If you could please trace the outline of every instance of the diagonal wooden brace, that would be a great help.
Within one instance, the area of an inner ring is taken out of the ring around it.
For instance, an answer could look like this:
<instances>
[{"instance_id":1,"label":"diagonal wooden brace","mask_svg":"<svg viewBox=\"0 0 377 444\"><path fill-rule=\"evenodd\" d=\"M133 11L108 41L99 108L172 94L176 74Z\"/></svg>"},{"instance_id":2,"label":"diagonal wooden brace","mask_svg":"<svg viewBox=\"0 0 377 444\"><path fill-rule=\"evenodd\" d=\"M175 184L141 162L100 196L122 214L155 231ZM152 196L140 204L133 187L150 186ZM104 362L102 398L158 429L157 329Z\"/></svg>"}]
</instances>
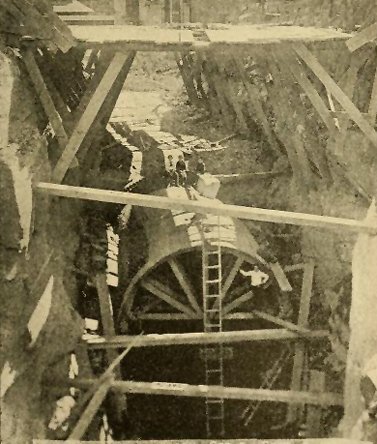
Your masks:
<instances>
[{"instance_id":1,"label":"diagonal wooden brace","mask_svg":"<svg viewBox=\"0 0 377 444\"><path fill-rule=\"evenodd\" d=\"M294 44L294 50L299 56L313 72L343 108L364 134L377 149L377 133L368 121L350 99L332 78L307 47L303 44Z\"/></svg>"},{"instance_id":2,"label":"diagonal wooden brace","mask_svg":"<svg viewBox=\"0 0 377 444\"><path fill-rule=\"evenodd\" d=\"M79 118L62 155L58 161L53 171L53 180L58 183L61 183L72 161L91 129L97 118L102 106L107 98L112 92L112 87L124 65L127 60L127 55L122 53L116 53L105 73L98 85L82 115Z\"/></svg>"}]
</instances>

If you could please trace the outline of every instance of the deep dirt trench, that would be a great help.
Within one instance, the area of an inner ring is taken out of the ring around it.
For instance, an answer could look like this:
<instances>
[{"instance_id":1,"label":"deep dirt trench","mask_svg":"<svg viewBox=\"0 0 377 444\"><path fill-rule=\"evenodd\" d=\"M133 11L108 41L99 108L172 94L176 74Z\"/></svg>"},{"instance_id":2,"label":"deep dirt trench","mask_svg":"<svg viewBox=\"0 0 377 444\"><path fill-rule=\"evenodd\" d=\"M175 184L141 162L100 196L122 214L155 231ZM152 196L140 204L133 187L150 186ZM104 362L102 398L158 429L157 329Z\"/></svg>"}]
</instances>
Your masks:
<instances>
[{"instance_id":1,"label":"deep dirt trench","mask_svg":"<svg viewBox=\"0 0 377 444\"><path fill-rule=\"evenodd\" d=\"M2 77L8 80L0 85L8 115L6 119L6 145L1 152L1 205L8 210L2 213L1 264L3 270L1 328L3 356L2 367L16 371L14 382L10 383L2 404L2 438L4 443L25 443L34 438L44 436L56 402L68 392L51 387L51 379L67 377L70 355L75 348L83 331L83 320L79 317L82 279L77 273L77 254L82 245L82 238L89 229L87 223L89 212L103 215L99 219L101 237L108 222L116 224L118 210L99 205L88 211L88 206L81 203L32 195L31 186L33 181L49 180L48 135L40 132L45 120L38 101L21 65L13 55L2 54ZM351 254L355 236L319 230L291 228L287 226L249 223L249 227L266 250L272 251L283 265L314 260L316 264L311 326L326 329L330 315L336 311L338 325L345 329L343 341L324 353L323 362L314 362L314 366L328 371L328 391L340 391L344 371L348 308L350 297ZM223 202L236 204L358 218L363 217L367 204L354 194L343 192L344 183L339 180L329 189L320 189L304 195L287 170L285 158L271 160L263 134L256 128L249 138L236 138L226 143L223 151L203 154L208 170L214 174L235 174L274 171L284 171L281 175L262 179L258 177L222 184L219 197ZM169 133L193 135L215 141L230 135L220 123L189 106L173 57L150 54L139 54L112 117L116 119L125 119L130 126L159 126ZM179 400L158 402L153 396L148 402L141 397L130 397L129 429L125 435L149 438L197 438L198 417L187 422L183 413L178 426L175 420L175 410L194 411L202 409L202 401ZM267 436L269 432L260 430L268 417L268 411L261 410L257 429L239 430L237 419L242 409L241 403L228 403L233 415L229 425L229 437ZM156 370L144 365L155 360L153 352L142 355L133 351L124 369L126 376L153 378ZM176 370L187 357L171 349L161 361L167 372L165 376L173 381L178 377ZM35 338L28 325L38 301L42 301L42 312L46 322L36 327ZM336 424L340 413L328 410L328 434ZM237 370L229 366L229 380L234 386L242 384L237 379ZM189 350L196 362L193 368L199 369L201 365L195 350ZM98 437L98 431L94 425L87 436ZM158 425L168 414L166 429ZM284 383L290 370L286 368L280 383ZM252 375L247 373L244 383L248 387ZM276 423L285 415L278 409ZM98 314L98 307L94 307L89 315ZM298 286L301 277L292 277ZM260 372L266 371L262 362ZM197 377L191 370L194 383ZM51 261L51 252L57 253ZM146 405L150 413L145 414Z\"/></svg>"}]
</instances>

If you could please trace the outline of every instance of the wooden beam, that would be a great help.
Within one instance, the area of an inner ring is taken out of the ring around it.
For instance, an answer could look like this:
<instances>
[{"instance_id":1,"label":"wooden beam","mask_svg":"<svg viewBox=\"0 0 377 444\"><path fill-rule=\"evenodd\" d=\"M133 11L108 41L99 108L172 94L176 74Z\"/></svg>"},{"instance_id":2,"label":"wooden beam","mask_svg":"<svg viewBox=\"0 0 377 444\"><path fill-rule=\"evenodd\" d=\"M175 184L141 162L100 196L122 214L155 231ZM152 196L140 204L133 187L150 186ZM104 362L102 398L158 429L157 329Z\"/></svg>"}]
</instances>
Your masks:
<instances>
[{"instance_id":1,"label":"wooden beam","mask_svg":"<svg viewBox=\"0 0 377 444\"><path fill-rule=\"evenodd\" d=\"M249 133L249 129L246 121L242 107L239 101L237 93L239 92L235 90L234 83L230 81L229 74L227 70L227 63L225 58L224 60L224 54L216 52L211 54L211 58L218 68L219 74L222 79L224 87L224 92L227 99L233 108L236 115L240 130L245 133Z\"/></svg>"},{"instance_id":2,"label":"wooden beam","mask_svg":"<svg viewBox=\"0 0 377 444\"><path fill-rule=\"evenodd\" d=\"M124 393L186 397L230 399L254 401L279 402L291 404L294 403L329 406L334 405L343 405L343 396L336 393L324 393L316 394L308 392L299 392L287 390L278 390L258 389L230 387L199 385L193 385L177 383L155 382L114 381L112 385L113 389ZM96 381L90 380L86 380L75 379L67 381L67 384L72 387L84 388L92 385Z\"/></svg>"},{"instance_id":3,"label":"wooden beam","mask_svg":"<svg viewBox=\"0 0 377 444\"><path fill-rule=\"evenodd\" d=\"M142 313L133 315L133 319L147 321L184 321L182 320L191 321L197 321L202 318L194 313L189 315L181 312L179 313L164 313Z\"/></svg>"},{"instance_id":4,"label":"wooden beam","mask_svg":"<svg viewBox=\"0 0 377 444\"><path fill-rule=\"evenodd\" d=\"M227 276L223 285L222 286L222 292L224 296L223 297L227 294L233 282L239 271L241 266L244 261L244 258L238 257L237 257L232 267L229 272L228 276Z\"/></svg>"},{"instance_id":5,"label":"wooden beam","mask_svg":"<svg viewBox=\"0 0 377 444\"><path fill-rule=\"evenodd\" d=\"M351 52L353 52L365 45L372 42L373 40L377 39L377 22L360 31L354 36L346 42L346 44L348 48Z\"/></svg>"},{"instance_id":6,"label":"wooden beam","mask_svg":"<svg viewBox=\"0 0 377 444\"><path fill-rule=\"evenodd\" d=\"M297 325L290 322L264 312L257 310L253 310L253 313L259 318L288 329L289 330L296 332L303 333L308 333L310 330Z\"/></svg>"},{"instance_id":7,"label":"wooden beam","mask_svg":"<svg viewBox=\"0 0 377 444\"><path fill-rule=\"evenodd\" d=\"M243 84L246 90L250 100L247 102L250 112L251 118L255 113L256 119L260 123L268 141L272 149L277 155L281 155L281 150L277 142L275 135L271 128L266 115L263 108L259 93L255 86L251 84L245 72L244 67L242 63L241 59L237 53L237 56L232 56L231 59L238 73L239 77Z\"/></svg>"},{"instance_id":8,"label":"wooden beam","mask_svg":"<svg viewBox=\"0 0 377 444\"><path fill-rule=\"evenodd\" d=\"M284 292L290 292L292 291L292 287L284 271L284 270L278 262L273 262L275 263L270 263L268 264L275 277L275 278L278 283L280 290Z\"/></svg>"},{"instance_id":9,"label":"wooden beam","mask_svg":"<svg viewBox=\"0 0 377 444\"><path fill-rule=\"evenodd\" d=\"M225 305L222 310L223 315L226 315L236 308L240 307L243 303L252 299L254 295L253 291L248 292Z\"/></svg>"},{"instance_id":10,"label":"wooden beam","mask_svg":"<svg viewBox=\"0 0 377 444\"><path fill-rule=\"evenodd\" d=\"M186 295L188 300L193 308L198 314L202 314L202 311L196 299L194 290L182 265L178 261L177 259L173 258L168 261L171 268L175 276L180 284Z\"/></svg>"},{"instance_id":11,"label":"wooden beam","mask_svg":"<svg viewBox=\"0 0 377 444\"><path fill-rule=\"evenodd\" d=\"M185 61L186 54L182 53L182 54L175 53L175 57L178 68L182 77L183 82L187 92L188 97L192 104L195 105L200 106L200 100L198 96L192 76L186 60Z\"/></svg>"},{"instance_id":12,"label":"wooden beam","mask_svg":"<svg viewBox=\"0 0 377 444\"><path fill-rule=\"evenodd\" d=\"M69 435L68 440L80 440L83 436L88 428L99 408L106 397L108 392L112 385L114 381L113 377L109 377L103 382L99 386L96 392L85 409L81 416L79 420Z\"/></svg>"},{"instance_id":13,"label":"wooden beam","mask_svg":"<svg viewBox=\"0 0 377 444\"><path fill-rule=\"evenodd\" d=\"M227 102L225 99L226 94L224 82L220 75L219 75L216 63L211 58L209 53L201 54L203 62L203 71L208 83L210 87L212 87L215 93L215 99L221 112L222 119L225 125L229 131L233 131L233 117L231 111Z\"/></svg>"},{"instance_id":14,"label":"wooden beam","mask_svg":"<svg viewBox=\"0 0 377 444\"><path fill-rule=\"evenodd\" d=\"M164 284L154 279L149 278L145 282L144 279L141 283L141 286L148 291L171 306L177 309L177 310L190 316L197 316L197 314L190 309L190 308L183 304L178 300L178 296L174 295L171 289Z\"/></svg>"},{"instance_id":15,"label":"wooden beam","mask_svg":"<svg viewBox=\"0 0 377 444\"><path fill-rule=\"evenodd\" d=\"M115 444L366 444L366 441L359 441L354 439L332 438L326 438L316 439L311 439L262 439L264 440L256 439L197 439L193 440L189 439L159 440L140 440L114 441ZM32 444L61 444L62 440L34 439ZM65 444L103 444L103 441L88 441L66 440Z\"/></svg>"},{"instance_id":16,"label":"wooden beam","mask_svg":"<svg viewBox=\"0 0 377 444\"><path fill-rule=\"evenodd\" d=\"M377 112L377 69L376 67L376 71L373 84L372 89L371 97L369 105L368 112L370 118L370 122L372 126L374 126L376 122Z\"/></svg>"},{"instance_id":17,"label":"wooden beam","mask_svg":"<svg viewBox=\"0 0 377 444\"><path fill-rule=\"evenodd\" d=\"M320 340L328 338L328 332L323 330L317 331L310 331L303 333L294 332L289 329L278 329L252 330L217 332L158 334L150 334L142 336L133 346L134 348L143 347L154 347L158 346L208 344L219 343L251 342L270 341ZM121 335L123 336L107 336L99 338L87 339L85 342L89 349L107 349L111 348L118 349L126 347L134 340L135 336Z\"/></svg>"},{"instance_id":18,"label":"wooden beam","mask_svg":"<svg viewBox=\"0 0 377 444\"><path fill-rule=\"evenodd\" d=\"M105 273L98 273L94 278L99 300L102 327L105 335L115 335L115 329L114 324L113 313L111 303L111 299L106 279Z\"/></svg>"},{"instance_id":19,"label":"wooden beam","mask_svg":"<svg viewBox=\"0 0 377 444\"><path fill-rule=\"evenodd\" d=\"M309 437L319 437L323 436L324 432L321 420L322 418L322 411L321 406L309 406L307 410L307 414L306 423ZM325 373L317 370L311 370L310 373L309 387L309 391L314 393L318 393L325 392Z\"/></svg>"},{"instance_id":20,"label":"wooden beam","mask_svg":"<svg viewBox=\"0 0 377 444\"><path fill-rule=\"evenodd\" d=\"M284 54L284 58L286 62L286 65L300 86L303 90L310 101L329 130L330 134L336 134L338 130L335 125L335 123L330 111L325 104L322 98L315 88L313 84L309 79L304 70L302 66L291 51L286 51Z\"/></svg>"},{"instance_id":21,"label":"wooden beam","mask_svg":"<svg viewBox=\"0 0 377 444\"><path fill-rule=\"evenodd\" d=\"M309 316L314 270L314 262L310 262L304 265L299 312L298 321L298 326L303 329L307 329ZM306 351L303 343L295 344L295 351L291 381L291 390L300 390L301 388L303 371L304 371L305 356ZM290 406L287 413L287 421L293 421L298 413L298 409L294 406Z\"/></svg>"},{"instance_id":22,"label":"wooden beam","mask_svg":"<svg viewBox=\"0 0 377 444\"><path fill-rule=\"evenodd\" d=\"M205 214L221 215L240 219L305 226L309 226L319 228L323 228L367 233L371 235L377 234L377 226L367 221L361 221L357 220L310 214L290 212L258 208L224 204L220 204L217 202L174 199L166 197L90 188L40 182L34 187L37 191L56 196L112 203L127 204L144 207L171 210L183 210Z\"/></svg>"},{"instance_id":23,"label":"wooden beam","mask_svg":"<svg viewBox=\"0 0 377 444\"><path fill-rule=\"evenodd\" d=\"M46 114L56 135L58 141L61 148L64 149L68 142L68 136L63 125L62 118L59 114L51 97L44 80L38 65L34 57L32 50L28 49L22 55L27 70Z\"/></svg>"},{"instance_id":24,"label":"wooden beam","mask_svg":"<svg viewBox=\"0 0 377 444\"><path fill-rule=\"evenodd\" d=\"M301 44L295 44L294 47L295 51L308 66L344 109L352 120L353 120L364 134L377 149L377 133L367 120L363 116L359 110L331 77L305 45Z\"/></svg>"},{"instance_id":25,"label":"wooden beam","mask_svg":"<svg viewBox=\"0 0 377 444\"><path fill-rule=\"evenodd\" d=\"M54 168L52 176L54 181L60 183L63 179L73 159L80 148L84 140L91 128L113 84L127 59L126 54L117 53L112 60L87 106L74 129L62 155Z\"/></svg>"}]
</instances>

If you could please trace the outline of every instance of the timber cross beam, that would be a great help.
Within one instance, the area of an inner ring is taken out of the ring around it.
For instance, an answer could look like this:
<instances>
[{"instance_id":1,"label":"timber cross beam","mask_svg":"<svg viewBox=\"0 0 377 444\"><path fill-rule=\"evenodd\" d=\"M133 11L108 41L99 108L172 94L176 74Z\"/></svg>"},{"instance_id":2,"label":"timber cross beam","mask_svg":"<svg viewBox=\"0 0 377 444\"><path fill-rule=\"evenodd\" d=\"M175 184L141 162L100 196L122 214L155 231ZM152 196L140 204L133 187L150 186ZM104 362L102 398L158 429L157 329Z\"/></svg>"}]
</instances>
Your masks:
<instances>
[{"instance_id":1,"label":"timber cross beam","mask_svg":"<svg viewBox=\"0 0 377 444\"><path fill-rule=\"evenodd\" d=\"M323 330L298 332L282 328L277 328L273 329L233 331L209 333L205 332L195 333L152 334L144 335L134 344L134 348L143 347L150 347L175 345L190 345L199 344L222 343L254 342L265 341L288 341L307 340L311 341L324 340L328 339L328 332ZM89 349L119 349L127 347L134 340L134 336L121 335L119 336L106 336L102 337L88 338L85 343Z\"/></svg>"},{"instance_id":2,"label":"timber cross beam","mask_svg":"<svg viewBox=\"0 0 377 444\"><path fill-rule=\"evenodd\" d=\"M101 202L114 203L160 209L173 210L179 209L204 214L222 215L239 219L252 220L264 222L280 223L319 228L346 230L353 232L365 233L371 235L377 235L377 224L372 221L364 221L342 218L318 215L242 206L225 204L220 204L207 199L195 201L177 199L173 199L166 197L140 194L125 192L73 186L50 183L38 182L35 187L36 191L55 196Z\"/></svg>"},{"instance_id":3,"label":"timber cross beam","mask_svg":"<svg viewBox=\"0 0 377 444\"><path fill-rule=\"evenodd\" d=\"M160 395L167 396L227 399L254 401L276 402L290 404L305 404L327 406L343 406L343 395L338 393L321 393L287 390L278 390L230 387L202 385L194 385L178 383L156 382L113 381L111 385L112 389L121 393L126 393L150 395ZM96 379L70 379L65 382L66 386L85 389L92 386L96 383Z\"/></svg>"}]
</instances>

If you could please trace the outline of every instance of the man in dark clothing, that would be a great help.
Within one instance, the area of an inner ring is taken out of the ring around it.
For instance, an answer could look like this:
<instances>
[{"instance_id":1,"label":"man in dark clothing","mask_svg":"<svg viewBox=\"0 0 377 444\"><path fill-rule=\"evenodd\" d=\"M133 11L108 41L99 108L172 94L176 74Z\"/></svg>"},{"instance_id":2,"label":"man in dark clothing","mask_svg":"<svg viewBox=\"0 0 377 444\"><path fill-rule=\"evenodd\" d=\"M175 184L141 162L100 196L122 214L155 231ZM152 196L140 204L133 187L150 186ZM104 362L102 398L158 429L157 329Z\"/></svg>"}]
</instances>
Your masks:
<instances>
[{"instance_id":1,"label":"man in dark clothing","mask_svg":"<svg viewBox=\"0 0 377 444\"><path fill-rule=\"evenodd\" d=\"M199 174L204 174L206 170L204 161L200 158L199 158L197 162L196 168L196 172L199 176Z\"/></svg>"},{"instance_id":2,"label":"man in dark clothing","mask_svg":"<svg viewBox=\"0 0 377 444\"><path fill-rule=\"evenodd\" d=\"M168 157L166 168L166 176L168 181L167 186L175 186L177 181L177 173L174 164L173 160L173 156L170 154Z\"/></svg>"},{"instance_id":3,"label":"man in dark clothing","mask_svg":"<svg viewBox=\"0 0 377 444\"><path fill-rule=\"evenodd\" d=\"M176 166L176 170L178 177L177 185L180 186L185 186L185 185L187 178L187 170L186 163L184 159L183 155L179 155L178 162L177 160Z\"/></svg>"}]
</instances>

